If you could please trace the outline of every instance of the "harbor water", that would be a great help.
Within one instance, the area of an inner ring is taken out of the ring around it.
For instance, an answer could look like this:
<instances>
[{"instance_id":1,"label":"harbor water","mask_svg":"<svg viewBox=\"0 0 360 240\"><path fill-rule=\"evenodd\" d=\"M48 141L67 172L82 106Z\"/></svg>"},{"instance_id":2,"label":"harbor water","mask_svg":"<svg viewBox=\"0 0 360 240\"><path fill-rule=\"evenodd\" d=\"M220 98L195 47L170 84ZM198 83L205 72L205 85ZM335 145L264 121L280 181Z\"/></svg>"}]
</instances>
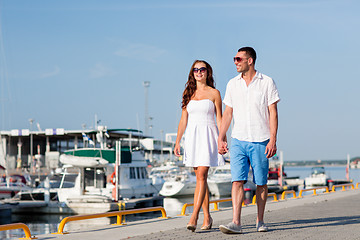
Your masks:
<instances>
[{"instance_id":1,"label":"harbor water","mask_svg":"<svg viewBox=\"0 0 360 240\"><path fill-rule=\"evenodd\" d=\"M30 229L32 235L46 234L56 232L61 219L62 219L68 215L23 215L13 214L10 219L2 219L2 224L21 222L26 224ZM164 207L168 216L172 217L180 214L183 204L193 202L193 198L191 197L175 198L164 198ZM305 166L303 167L285 167L284 170L288 177L293 177L297 176L303 179L310 175L311 167ZM346 166L325 166L326 175L333 179L346 179ZM0 239L17 239L24 236L24 232L20 229L18 230L4 231L0 232ZM162 215L159 213L148 213L134 216L126 216L126 221L128 222L135 221L140 219L157 217ZM82 227L86 228L95 225L104 225L108 224L109 220L105 221L98 219L99 220L83 223L79 222L76 224L82 224ZM360 169L350 169L350 179L353 179L353 183L360 182ZM220 203L220 207L231 207L231 202ZM187 213L192 212L192 207L187 209ZM111 219L110 222L115 222L115 219ZM212 199L219 198L217 197L212 197Z\"/></svg>"}]
</instances>

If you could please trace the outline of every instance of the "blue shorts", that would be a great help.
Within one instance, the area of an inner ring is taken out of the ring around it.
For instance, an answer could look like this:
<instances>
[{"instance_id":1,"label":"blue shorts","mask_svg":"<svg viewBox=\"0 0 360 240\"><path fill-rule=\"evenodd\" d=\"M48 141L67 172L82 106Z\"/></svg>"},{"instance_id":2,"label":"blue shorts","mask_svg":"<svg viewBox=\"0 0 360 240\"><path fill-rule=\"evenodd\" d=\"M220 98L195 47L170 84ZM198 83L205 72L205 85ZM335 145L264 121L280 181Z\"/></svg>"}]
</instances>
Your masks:
<instances>
[{"instance_id":1,"label":"blue shorts","mask_svg":"<svg viewBox=\"0 0 360 240\"><path fill-rule=\"evenodd\" d=\"M237 181L247 181L249 172L250 164L253 170L253 182L257 185L266 185L268 176L269 166L269 162L266 156L265 151L269 140L262 142L251 142L241 141L232 137L230 152L230 164L231 168L232 182Z\"/></svg>"}]
</instances>

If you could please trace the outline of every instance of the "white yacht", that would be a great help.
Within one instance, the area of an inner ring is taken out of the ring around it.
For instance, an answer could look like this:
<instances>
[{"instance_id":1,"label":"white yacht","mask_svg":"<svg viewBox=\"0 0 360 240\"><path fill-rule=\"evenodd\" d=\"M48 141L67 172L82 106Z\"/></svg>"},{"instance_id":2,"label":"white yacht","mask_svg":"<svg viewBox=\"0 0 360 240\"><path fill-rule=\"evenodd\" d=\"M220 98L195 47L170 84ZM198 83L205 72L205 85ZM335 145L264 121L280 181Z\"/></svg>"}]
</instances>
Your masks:
<instances>
[{"instance_id":1,"label":"white yacht","mask_svg":"<svg viewBox=\"0 0 360 240\"><path fill-rule=\"evenodd\" d=\"M58 201L58 193L59 189L64 188L73 188L75 185L75 179L77 175L76 173L68 173L67 168L73 166L64 166L61 171L56 174L49 176L36 187L34 188L30 188L24 191L20 191L15 197L17 199L24 201L24 200L41 201Z\"/></svg>"},{"instance_id":2,"label":"white yacht","mask_svg":"<svg viewBox=\"0 0 360 240\"><path fill-rule=\"evenodd\" d=\"M171 172L178 171L180 171L180 168L176 165L171 162L169 162L164 165L159 166L157 167L153 167L150 172L149 175L149 176L152 180L153 185L157 184L161 184L161 188L167 178L169 178Z\"/></svg>"},{"instance_id":3,"label":"white yacht","mask_svg":"<svg viewBox=\"0 0 360 240\"><path fill-rule=\"evenodd\" d=\"M32 189L29 185L29 176L27 176L28 180L27 180L25 176L18 174L13 174L7 177L6 178L6 174L4 174L4 176L0 178L0 199L13 198L18 192L30 190Z\"/></svg>"},{"instance_id":4,"label":"white yacht","mask_svg":"<svg viewBox=\"0 0 360 240\"><path fill-rule=\"evenodd\" d=\"M75 155L62 155L60 159L61 162L69 164L69 161L65 161L63 160L73 158L74 163L71 165L78 167L80 171L75 183L75 187L70 189L64 189L59 192L59 201L66 201L70 196L73 202L75 196L82 198L83 195L99 195L108 197L114 200L115 198L115 164L113 163L115 160L115 150L111 149L77 149L79 150L68 151L65 153ZM147 165L143 155L140 151L133 151L122 149L121 152L121 163L119 166L119 186L118 190L119 194L119 199L128 199L150 197L158 195L162 184L154 185L149 177L146 169ZM91 160L88 161L88 166L84 165L79 165L75 162L80 162L79 159L85 159L88 158L99 159L99 165L95 166L91 166ZM83 189L83 193L81 190L78 189Z\"/></svg>"},{"instance_id":5,"label":"white yacht","mask_svg":"<svg viewBox=\"0 0 360 240\"><path fill-rule=\"evenodd\" d=\"M311 171L311 175L310 176L305 178L305 185L308 186L325 186L328 184L328 180L331 179L326 175L324 167L313 167Z\"/></svg>"},{"instance_id":6,"label":"white yacht","mask_svg":"<svg viewBox=\"0 0 360 240\"><path fill-rule=\"evenodd\" d=\"M160 195L168 197L177 196L193 195L195 191L196 185L196 177L194 173L187 170L183 170L177 169L176 170L170 171L168 176L165 180L160 192L159 191Z\"/></svg>"},{"instance_id":7,"label":"white yacht","mask_svg":"<svg viewBox=\"0 0 360 240\"><path fill-rule=\"evenodd\" d=\"M231 173L230 166L231 165L228 164L214 168L213 172L208 176L208 185L210 193L211 194L217 196L230 196L231 194L232 183L231 180ZM250 170L247 183L244 186L245 194L247 195L246 198L250 198L254 193L256 190L256 185L253 183L252 178L252 173Z\"/></svg>"}]
</instances>

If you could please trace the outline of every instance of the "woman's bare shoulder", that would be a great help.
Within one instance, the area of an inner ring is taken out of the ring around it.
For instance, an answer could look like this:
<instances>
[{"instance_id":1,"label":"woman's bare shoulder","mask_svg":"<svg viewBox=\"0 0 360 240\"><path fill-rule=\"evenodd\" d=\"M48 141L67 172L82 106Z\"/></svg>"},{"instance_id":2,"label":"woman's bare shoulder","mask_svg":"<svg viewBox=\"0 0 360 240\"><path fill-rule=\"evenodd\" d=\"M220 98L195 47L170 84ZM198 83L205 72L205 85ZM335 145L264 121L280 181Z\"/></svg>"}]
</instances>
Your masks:
<instances>
[{"instance_id":1,"label":"woman's bare shoulder","mask_svg":"<svg viewBox=\"0 0 360 240\"><path fill-rule=\"evenodd\" d=\"M221 96L220 91L214 88L211 88L210 92L212 97L215 99L217 98L221 98Z\"/></svg>"}]
</instances>

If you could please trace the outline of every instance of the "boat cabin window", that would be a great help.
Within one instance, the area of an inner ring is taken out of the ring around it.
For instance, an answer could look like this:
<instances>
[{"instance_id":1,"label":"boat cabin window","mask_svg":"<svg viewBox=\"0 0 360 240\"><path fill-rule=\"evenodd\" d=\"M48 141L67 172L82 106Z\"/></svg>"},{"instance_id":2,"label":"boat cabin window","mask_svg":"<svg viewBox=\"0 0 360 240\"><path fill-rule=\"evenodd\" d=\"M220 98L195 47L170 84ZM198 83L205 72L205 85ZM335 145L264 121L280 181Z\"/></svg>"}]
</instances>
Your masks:
<instances>
[{"instance_id":1,"label":"boat cabin window","mask_svg":"<svg viewBox=\"0 0 360 240\"><path fill-rule=\"evenodd\" d=\"M145 179L147 178L147 172L145 167L143 167L141 168L142 172L141 170L142 176L142 178Z\"/></svg>"},{"instance_id":2,"label":"boat cabin window","mask_svg":"<svg viewBox=\"0 0 360 240\"><path fill-rule=\"evenodd\" d=\"M325 170L324 167L316 167L312 168L312 174L325 174Z\"/></svg>"},{"instance_id":3,"label":"boat cabin window","mask_svg":"<svg viewBox=\"0 0 360 240\"><path fill-rule=\"evenodd\" d=\"M130 167L130 179L146 179L147 177L147 172L145 167Z\"/></svg>"},{"instance_id":4,"label":"boat cabin window","mask_svg":"<svg viewBox=\"0 0 360 240\"><path fill-rule=\"evenodd\" d=\"M137 178L140 179L141 179L140 167L139 169L139 167L135 168L137 169Z\"/></svg>"},{"instance_id":5,"label":"boat cabin window","mask_svg":"<svg viewBox=\"0 0 360 240\"><path fill-rule=\"evenodd\" d=\"M98 188L102 188L106 187L106 177L105 172L103 168L85 168L84 172L85 174L85 186L90 186Z\"/></svg>"},{"instance_id":6,"label":"boat cabin window","mask_svg":"<svg viewBox=\"0 0 360 240\"><path fill-rule=\"evenodd\" d=\"M130 177L128 178L132 179L136 179L136 176L134 167L130 167Z\"/></svg>"}]
</instances>

